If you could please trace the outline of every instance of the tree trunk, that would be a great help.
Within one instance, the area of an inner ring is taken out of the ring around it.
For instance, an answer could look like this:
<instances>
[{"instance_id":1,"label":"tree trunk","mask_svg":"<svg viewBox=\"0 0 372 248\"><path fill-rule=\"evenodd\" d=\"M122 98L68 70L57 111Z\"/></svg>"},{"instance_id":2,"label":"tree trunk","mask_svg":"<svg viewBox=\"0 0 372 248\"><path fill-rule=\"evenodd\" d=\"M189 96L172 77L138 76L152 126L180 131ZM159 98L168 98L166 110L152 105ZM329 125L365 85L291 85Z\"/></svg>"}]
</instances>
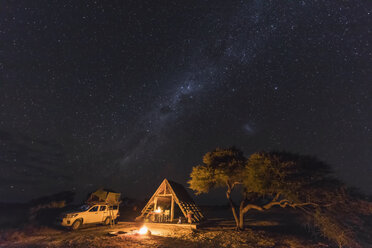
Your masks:
<instances>
[{"instance_id":1,"label":"tree trunk","mask_svg":"<svg viewBox=\"0 0 372 248\"><path fill-rule=\"evenodd\" d=\"M244 214L241 210L239 213L239 230L244 230L245 226L244 228Z\"/></svg>"},{"instance_id":2,"label":"tree trunk","mask_svg":"<svg viewBox=\"0 0 372 248\"><path fill-rule=\"evenodd\" d=\"M245 199L243 199L240 204L239 211L239 230L244 230L244 213L243 208L244 210Z\"/></svg>"},{"instance_id":3,"label":"tree trunk","mask_svg":"<svg viewBox=\"0 0 372 248\"><path fill-rule=\"evenodd\" d=\"M236 228L239 229L239 219L237 214L236 211L235 205L230 196L230 191L229 189L226 193L226 196L229 202L234 218L234 219L236 223Z\"/></svg>"}]
</instances>

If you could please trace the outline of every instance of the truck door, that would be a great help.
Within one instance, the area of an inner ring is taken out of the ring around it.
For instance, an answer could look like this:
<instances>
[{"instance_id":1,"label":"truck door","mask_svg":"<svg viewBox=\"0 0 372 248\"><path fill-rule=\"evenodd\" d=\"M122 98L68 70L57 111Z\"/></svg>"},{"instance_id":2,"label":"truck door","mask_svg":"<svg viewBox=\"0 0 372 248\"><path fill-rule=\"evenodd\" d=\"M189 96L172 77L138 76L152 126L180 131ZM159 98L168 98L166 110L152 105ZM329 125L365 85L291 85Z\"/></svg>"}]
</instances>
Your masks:
<instances>
[{"instance_id":1,"label":"truck door","mask_svg":"<svg viewBox=\"0 0 372 248\"><path fill-rule=\"evenodd\" d=\"M101 221L103 222L106 218L108 215L109 217L108 212L107 206L100 206L99 210L100 212L101 217L102 215Z\"/></svg>"},{"instance_id":2,"label":"truck door","mask_svg":"<svg viewBox=\"0 0 372 248\"><path fill-rule=\"evenodd\" d=\"M100 222L102 217L101 218L101 214L99 214L99 206L97 205L95 206L94 206L88 211L86 221L84 222L89 223L91 223Z\"/></svg>"}]
</instances>

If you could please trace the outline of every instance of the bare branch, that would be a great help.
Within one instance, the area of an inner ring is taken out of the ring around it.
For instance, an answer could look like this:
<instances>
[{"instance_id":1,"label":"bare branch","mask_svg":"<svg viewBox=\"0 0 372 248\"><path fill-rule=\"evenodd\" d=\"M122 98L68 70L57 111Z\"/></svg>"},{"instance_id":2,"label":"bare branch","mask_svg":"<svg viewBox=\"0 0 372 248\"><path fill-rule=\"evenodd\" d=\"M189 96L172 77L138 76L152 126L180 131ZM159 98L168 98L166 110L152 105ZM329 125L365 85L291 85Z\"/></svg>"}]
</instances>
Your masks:
<instances>
[{"instance_id":1,"label":"bare branch","mask_svg":"<svg viewBox=\"0 0 372 248\"><path fill-rule=\"evenodd\" d=\"M273 200L273 201L277 201L279 198L281 194L279 191L278 194L277 192Z\"/></svg>"},{"instance_id":2,"label":"bare branch","mask_svg":"<svg viewBox=\"0 0 372 248\"><path fill-rule=\"evenodd\" d=\"M270 202L262 206L251 204L246 205L243 209L243 213L245 213L249 211L251 209L255 209L261 211L263 211L271 208L275 206L279 206L283 208L287 207L297 208L301 208L302 210L304 206L319 206L318 204L309 202L303 203L293 203L286 199L283 199L279 201L273 200L276 199L280 196L276 195L276 197Z\"/></svg>"},{"instance_id":3,"label":"bare branch","mask_svg":"<svg viewBox=\"0 0 372 248\"><path fill-rule=\"evenodd\" d=\"M237 185L238 185L243 183L236 181L238 182L234 182L232 185L232 189L233 188Z\"/></svg>"}]
</instances>

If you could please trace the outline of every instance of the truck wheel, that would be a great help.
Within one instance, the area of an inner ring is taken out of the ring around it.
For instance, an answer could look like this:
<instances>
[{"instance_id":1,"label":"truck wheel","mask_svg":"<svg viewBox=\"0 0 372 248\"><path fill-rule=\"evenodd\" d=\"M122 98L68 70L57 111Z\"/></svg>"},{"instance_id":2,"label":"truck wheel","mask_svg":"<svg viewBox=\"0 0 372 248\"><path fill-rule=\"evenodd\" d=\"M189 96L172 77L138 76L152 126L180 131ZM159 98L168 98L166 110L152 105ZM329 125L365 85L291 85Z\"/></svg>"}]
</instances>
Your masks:
<instances>
[{"instance_id":1,"label":"truck wheel","mask_svg":"<svg viewBox=\"0 0 372 248\"><path fill-rule=\"evenodd\" d=\"M71 227L72 230L76 230L80 228L82 223L82 221L80 220L75 220Z\"/></svg>"},{"instance_id":2,"label":"truck wheel","mask_svg":"<svg viewBox=\"0 0 372 248\"><path fill-rule=\"evenodd\" d=\"M107 217L104 222L104 225L110 225L110 222L111 218L109 217Z\"/></svg>"}]
</instances>

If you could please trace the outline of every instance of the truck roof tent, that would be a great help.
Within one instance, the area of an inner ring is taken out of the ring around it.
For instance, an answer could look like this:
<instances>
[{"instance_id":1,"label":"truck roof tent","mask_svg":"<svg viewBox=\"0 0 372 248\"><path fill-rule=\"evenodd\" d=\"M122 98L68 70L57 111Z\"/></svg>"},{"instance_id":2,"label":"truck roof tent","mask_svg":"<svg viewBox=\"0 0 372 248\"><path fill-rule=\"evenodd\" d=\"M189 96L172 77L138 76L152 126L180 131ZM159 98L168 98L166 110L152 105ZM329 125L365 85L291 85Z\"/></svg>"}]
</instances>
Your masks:
<instances>
[{"instance_id":1,"label":"truck roof tent","mask_svg":"<svg viewBox=\"0 0 372 248\"><path fill-rule=\"evenodd\" d=\"M105 203L113 205L115 204L119 204L120 202L120 196L121 194L111 190L105 189L98 189L98 190L92 193L91 194L86 202L90 204L97 203Z\"/></svg>"}]
</instances>

